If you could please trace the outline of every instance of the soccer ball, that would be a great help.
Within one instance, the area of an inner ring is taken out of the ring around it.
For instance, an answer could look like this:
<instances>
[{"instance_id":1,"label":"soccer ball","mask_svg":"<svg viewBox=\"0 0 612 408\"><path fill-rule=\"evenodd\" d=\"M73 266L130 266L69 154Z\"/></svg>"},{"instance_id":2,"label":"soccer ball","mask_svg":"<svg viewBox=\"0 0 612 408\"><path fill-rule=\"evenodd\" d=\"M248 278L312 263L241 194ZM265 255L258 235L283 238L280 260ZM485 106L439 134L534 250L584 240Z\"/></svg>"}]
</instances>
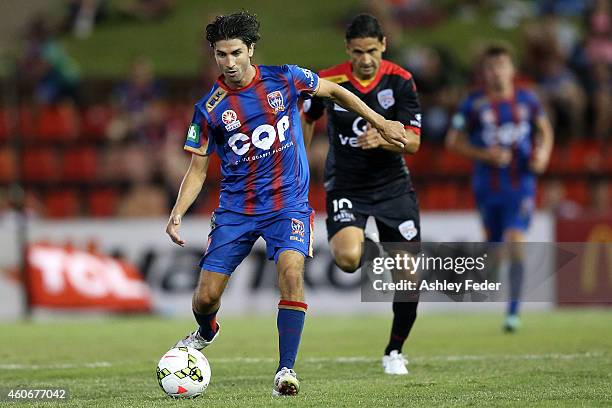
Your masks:
<instances>
[{"instance_id":1,"label":"soccer ball","mask_svg":"<svg viewBox=\"0 0 612 408\"><path fill-rule=\"evenodd\" d=\"M185 347L171 348L167 353L162 356L157 367L157 379L160 386L167 395L174 398L193 398L202 394L205 390L210 382L211 374L210 366L207 360L201 352L192 348Z\"/></svg>"}]
</instances>

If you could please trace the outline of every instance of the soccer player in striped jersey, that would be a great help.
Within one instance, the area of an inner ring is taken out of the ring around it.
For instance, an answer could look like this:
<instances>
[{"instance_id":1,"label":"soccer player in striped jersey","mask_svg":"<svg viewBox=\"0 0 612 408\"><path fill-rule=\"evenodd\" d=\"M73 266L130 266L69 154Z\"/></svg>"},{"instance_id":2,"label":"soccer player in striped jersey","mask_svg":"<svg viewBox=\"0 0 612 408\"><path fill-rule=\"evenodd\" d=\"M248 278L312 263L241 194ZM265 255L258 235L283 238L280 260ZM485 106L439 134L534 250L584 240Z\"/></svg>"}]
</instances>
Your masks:
<instances>
[{"instance_id":1,"label":"soccer player in striped jersey","mask_svg":"<svg viewBox=\"0 0 612 408\"><path fill-rule=\"evenodd\" d=\"M535 94L527 89L517 87L514 83L515 70L510 51L505 46L491 45L483 53L481 65L484 88L470 93L460 105L454 117L446 141L448 148L475 161L472 186L488 242L510 242L510 297L503 329L508 332L514 332L519 326L519 302L524 270L521 246L533 212L536 187L536 174L542 173L547 168L553 145L553 133L551 125Z\"/></svg>"},{"instance_id":2,"label":"soccer player in striped jersey","mask_svg":"<svg viewBox=\"0 0 612 408\"><path fill-rule=\"evenodd\" d=\"M370 215L375 219L381 242L420 242L420 220L417 200L403 155L416 153L420 144L421 113L415 84L411 74L397 65L381 58L386 46L386 39L376 18L365 13L354 18L345 33L346 47L350 60L320 72L320 77L334 82L357 95L370 107L386 118L400 121L404 126L404 132L409 142L402 148L387 142L365 117L348 111L332 101L316 97L304 104L303 125L305 140L311 140L315 122L327 111L329 145L325 173L325 185L328 216L326 222L331 251L337 265L345 272L353 273L361 266L364 240L378 241L375 236L363 234ZM402 348L416 319L419 293L395 292L392 306L393 318L390 336L382 358L384 373L396 375L408 375L407 362L402 353Z\"/></svg>"},{"instance_id":3,"label":"soccer player in striped jersey","mask_svg":"<svg viewBox=\"0 0 612 408\"><path fill-rule=\"evenodd\" d=\"M277 320L280 359L273 386L273 395L297 395L299 383L293 368L298 350L307 306L304 301L303 278L304 259L312 256L312 230L313 212L308 203L309 172L298 107L298 99L316 95L329 98L345 108L356 112L368 120L390 143L402 146L408 142L401 123L387 120L371 109L354 95L334 83L321 79L313 72L293 65L273 66L258 66L251 64L259 29L257 18L245 11L219 17L206 27L206 37L212 48L221 75L210 91L197 103L184 148L192 153L191 163L183 179L178 196L165 230L175 244L186 245L178 233L182 217L200 192L205 179L210 155L214 153L220 157L222 178L219 207L213 212L207 248L200 262L201 272L193 298L192 309L199 328L176 344L201 349L209 345L218 335L220 326L216 319L222 294L233 271L248 254L257 239L262 236L266 242L268 258L276 263L280 293Z\"/></svg>"}]
</instances>

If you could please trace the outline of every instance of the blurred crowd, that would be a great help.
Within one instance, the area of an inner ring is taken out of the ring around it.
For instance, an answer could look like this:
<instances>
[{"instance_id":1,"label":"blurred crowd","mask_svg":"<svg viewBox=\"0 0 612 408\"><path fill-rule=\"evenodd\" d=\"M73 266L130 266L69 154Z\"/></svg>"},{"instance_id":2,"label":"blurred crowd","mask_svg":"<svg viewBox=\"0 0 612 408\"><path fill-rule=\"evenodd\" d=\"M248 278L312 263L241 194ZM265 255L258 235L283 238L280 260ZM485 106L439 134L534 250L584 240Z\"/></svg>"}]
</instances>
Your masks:
<instances>
[{"instance_id":1,"label":"blurred crowd","mask_svg":"<svg viewBox=\"0 0 612 408\"><path fill-rule=\"evenodd\" d=\"M19 69L19 82L27 85L27 98L16 108L4 107L0 120L0 186L7 186L20 169L26 188L26 207L31 214L50 217L91 216L166 216L190 158L181 150L196 94L177 98L172 79L157 79L152 61L145 56L134 57L124 78L116 80L103 97L91 102L83 94L87 83L82 79L77 65L60 46L57 35L87 36L109 15L106 0L68 0L66 16L58 26L52 28L44 17L36 17L27 28ZM556 145L550 171L544 176L538 195L539 206L567 216L574 216L584 210L605 211L611 207L610 177L612 168L607 159L612 133L612 13L609 0L575 1L459 1L444 7L422 0L375 0L365 2L365 9L376 15L386 29L389 45L386 57L408 68L414 75L423 108L422 149L416 156L407 158L423 209L473 208L469 186L470 163L443 150L442 141L459 101L479 81L472 69L459 61L456 54L442 46L400 45L402 36L409 38L411 29L447 24L450 18L469 22L484 8L499 28L518 32L521 46L516 58L521 73L517 81L536 90L555 126ZM324 124L320 123L311 151L313 207L324 210L322 176L327 146ZM177 3L170 0L140 0L129 3L120 15L136 21L165 18ZM212 163L208 182L193 211L204 215L217 205L219 165L216 159ZM204 58L201 77L194 79L194 89L205 92L215 78L215 66ZM22 134L22 159L17 158L9 143L9 134ZM8 188L0 188L0 208L9 206Z\"/></svg>"}]
</instances>

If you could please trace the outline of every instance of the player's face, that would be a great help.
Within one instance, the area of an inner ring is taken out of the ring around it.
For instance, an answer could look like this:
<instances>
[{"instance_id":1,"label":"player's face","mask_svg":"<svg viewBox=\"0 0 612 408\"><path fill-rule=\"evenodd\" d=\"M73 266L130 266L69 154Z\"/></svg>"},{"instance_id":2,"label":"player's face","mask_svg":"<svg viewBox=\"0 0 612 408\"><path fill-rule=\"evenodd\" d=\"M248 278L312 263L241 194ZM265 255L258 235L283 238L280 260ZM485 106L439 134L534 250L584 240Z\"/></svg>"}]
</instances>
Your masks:
<instances>
[{"instance_id":1,"label":"player's face","mask_svg":"<svg viewBox=\"0 0 612 408\"><path fill-rule=\"evenodd\" d=\"M356 38L349 40L346 44L347 52L350 58L354 75L360 79L370 79L375 76L379 68L382 59L382 55L386 48L386 37L381 42L378 38L372 37L365 38Z\"/></svg>"},{"instance_id":2,"label":"player's face","mask_svg":"<svg viewBox=\"0 0 612 408\"><path fill-rule=\"evenodd\" d=\"M494 90L506 89L512 85L515 72L514 65L509 55L502 55L486 57L483 63L483 72L484 78L487 88Z\"/></svg>"},{"instance_id":3,"label":"player's face","mask_svg":"<svg viewBox=\"0 0 612 408\"><path fill-rule=\"evenodd\" d=\"M214 45L214 50L216 62L221 72L225 77L225 81L232 85L239 86L248 85L244 83L245 79L245 75L251 65L251 57L253 56L254 44L249 47L240 39L218 40Z\"/></svg>"}]
</instances>

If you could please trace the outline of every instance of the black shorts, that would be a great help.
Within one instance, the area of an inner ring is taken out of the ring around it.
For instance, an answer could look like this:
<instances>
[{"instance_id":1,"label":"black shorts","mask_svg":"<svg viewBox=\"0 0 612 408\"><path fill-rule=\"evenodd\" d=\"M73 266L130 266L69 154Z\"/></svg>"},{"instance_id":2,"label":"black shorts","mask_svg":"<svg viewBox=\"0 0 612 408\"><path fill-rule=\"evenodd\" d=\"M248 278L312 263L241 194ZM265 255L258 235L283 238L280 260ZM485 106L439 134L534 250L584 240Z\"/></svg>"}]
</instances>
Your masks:
<instances>
[{"instance_id":1,"label":"black shorts","mask_svg":"<svg viewBox=\"0 0 612 408\"><path fill-rule=\"evenodd\" d=\"M353 195L349 192L336 190L327 192L326 202L327 216L326 222L329 241L337 232L346 227L353 226L364 230L369 216L374 216L381 242L420 242L420 218L417 197L414 191L406 192L400 195L388 197L380 194L374 194L368 197L359 195Z\"/></svg>"}]
</instances>

